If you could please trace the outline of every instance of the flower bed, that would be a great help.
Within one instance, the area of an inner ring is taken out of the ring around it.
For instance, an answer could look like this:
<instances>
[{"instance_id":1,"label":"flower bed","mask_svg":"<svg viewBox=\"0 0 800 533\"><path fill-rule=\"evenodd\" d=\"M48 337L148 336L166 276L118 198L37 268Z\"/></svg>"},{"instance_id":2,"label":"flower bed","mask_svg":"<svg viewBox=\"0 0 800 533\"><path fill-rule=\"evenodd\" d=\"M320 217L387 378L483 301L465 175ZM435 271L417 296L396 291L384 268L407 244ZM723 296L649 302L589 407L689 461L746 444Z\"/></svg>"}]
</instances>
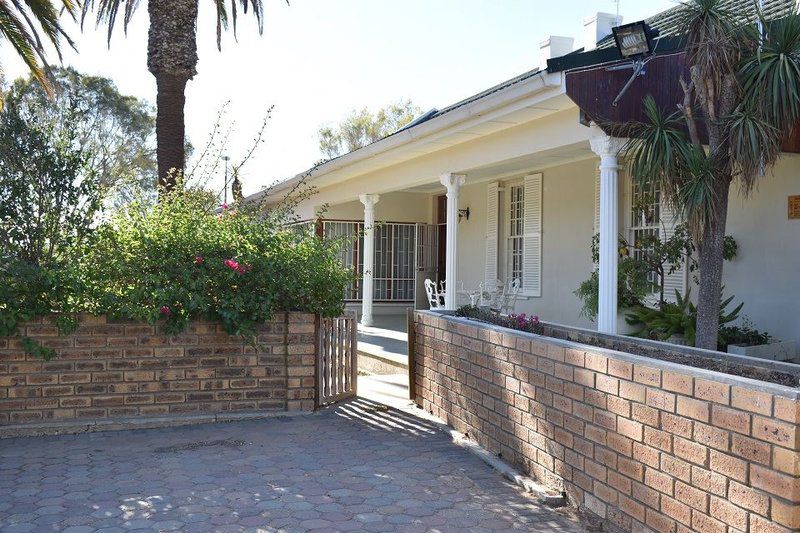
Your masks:
<instances>
[{"instance_id":1,"label":"flower bed","mask_svg":"<svg viewBox=\"0 0 800 533\"><path fill-rule=\"evenodd\" d=\"M540 322L538 317L521 317L516 315L504 316L481 309L467 306L457 310L456 315L472 320L489 323L522 331L526 331L558 339L569 340L602 348L606 348L680 364L792 387L800 387L800 367L788 364L777 365L746 357L741 357L731 354L665 344L660 342L621 336L604 334L594 331L555 324Z\"/></svg>"}]
</instances>

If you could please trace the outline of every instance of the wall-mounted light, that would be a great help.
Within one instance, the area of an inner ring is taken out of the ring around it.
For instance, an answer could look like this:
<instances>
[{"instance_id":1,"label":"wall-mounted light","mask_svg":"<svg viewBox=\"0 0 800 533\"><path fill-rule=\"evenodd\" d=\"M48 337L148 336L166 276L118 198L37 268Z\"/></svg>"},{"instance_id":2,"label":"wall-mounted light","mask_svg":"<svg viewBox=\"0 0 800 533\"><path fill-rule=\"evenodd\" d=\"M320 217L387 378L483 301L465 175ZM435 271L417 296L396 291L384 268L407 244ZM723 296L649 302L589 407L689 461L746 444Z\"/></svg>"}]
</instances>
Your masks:
<instances>
[{"instance_id":1,"label":"wall-mounted light","mask_svg":"<svg viewBox=\"0 0 800 533\"><path fill-rule=\"evenodd\" d=\"M458 216L459 222L460 222L462 218L469 220L470 216L470 209L468 206L467 208L458 210Z\"/></svg>"},{"instance_id":2,"label":"wall-mounted light","mask_svg":"<svg viewBox=\"0 0 800 533\"><path fill-rule=\"evenodd\" d=\"M650 27L644 21L640 21L612 28L617 47L622 57L627 59L651 54L653 50Z\"/></svg>"},{"instance_id":3,"label":"wall-mounted light","mask_svg":"<svg viewBox=\"0 0 800 533\"><path fill-rule=\"evenodd\" d=\"M644 21L640 21L612 28L617 48L621 56L625 59L631 59L630 63L608 67L606 71L612 71L632 68L633 72L630 78L611 104L615 107L637 77L645 74L645 64L654 57L658 41L653 46L653 38L658 36L658 31L651 29Z\"/></svg>"}]
</instances>

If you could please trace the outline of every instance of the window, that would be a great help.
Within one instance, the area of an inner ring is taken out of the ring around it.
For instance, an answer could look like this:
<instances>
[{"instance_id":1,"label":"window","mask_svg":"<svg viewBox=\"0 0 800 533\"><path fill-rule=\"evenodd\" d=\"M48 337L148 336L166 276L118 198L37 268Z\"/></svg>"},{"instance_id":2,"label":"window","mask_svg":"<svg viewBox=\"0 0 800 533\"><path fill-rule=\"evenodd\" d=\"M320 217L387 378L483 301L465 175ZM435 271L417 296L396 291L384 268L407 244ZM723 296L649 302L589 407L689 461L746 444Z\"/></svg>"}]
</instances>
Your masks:
<instances>
[{"instance_id":1,"label":"window","mask_svg":"<svg viewBox=\"0 0 800 533\"><path fill-rule=\"evenodd\" d=\"M524 231L525 209L524 188L522 184L518 184L509 186L508 219L507 250L507 275L509 282L515 279L523 280L524 260Z\"/></svg>"},{"instance_id":2,"label":"window","mask_svg":"<svg viewBox=\"0 0 800 533\"><path fill-rule=\"evenodd\" d=\"M373 279L374 301L413 301L415 286L415 224L393 223L377 223L374 229L375 250ZM340 260L346 268L354 271L357 277L347 288L344 296L345 300L362 300L362 293L364 229L363 222L357 221L324 221L324 236L329 239L340 239L344 242L340 252Z\"/></svg>"},{"instance_id":3,"label":"window","mask_svg":"<svg viewBox=\"0 0 800 533\"><path fill-rule=\"evenodd\" d=\"M643 184L633 182L632 186L631 207L630 243L633 256L638 259L645 257L649 250L648 241L654 237L660 237L661 225L661 195L657 183ZM655 285L660 283L657 272L649 272L648 280Z\"/></svg>"}]
</instances>

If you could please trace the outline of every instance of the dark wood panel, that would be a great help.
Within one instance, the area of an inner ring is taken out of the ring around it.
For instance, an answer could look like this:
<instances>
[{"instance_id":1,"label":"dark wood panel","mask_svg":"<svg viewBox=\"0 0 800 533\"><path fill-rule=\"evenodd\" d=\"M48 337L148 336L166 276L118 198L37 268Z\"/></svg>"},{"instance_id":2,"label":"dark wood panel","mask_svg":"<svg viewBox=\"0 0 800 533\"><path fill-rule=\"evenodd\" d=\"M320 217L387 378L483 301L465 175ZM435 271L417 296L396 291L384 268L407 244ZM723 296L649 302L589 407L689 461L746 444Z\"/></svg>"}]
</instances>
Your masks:
<instances>
[{"instance_id":1,"label":"dark wood panel","mask_svg":"<svg viewBox=\"0 0 800 533\"><path fill-rule=\"evenodd\" d=\"M680 77L689 78L684 52L654 57L645 67L645 74L637 78L615 107L612 103L632 74L631 69L608 71L609 66L624 64L619 62L566 72L566 94L580 107L587 117L595 122L609 134L613 134L617 126L632 122L645 120L641 103L646 95L652 95L661 109L667 112L677 111L677 105L683 100L683 93L679 81ZM800 153L800 126L797 126L783 149L788 152Z\"/></svg>"}]
</instances>

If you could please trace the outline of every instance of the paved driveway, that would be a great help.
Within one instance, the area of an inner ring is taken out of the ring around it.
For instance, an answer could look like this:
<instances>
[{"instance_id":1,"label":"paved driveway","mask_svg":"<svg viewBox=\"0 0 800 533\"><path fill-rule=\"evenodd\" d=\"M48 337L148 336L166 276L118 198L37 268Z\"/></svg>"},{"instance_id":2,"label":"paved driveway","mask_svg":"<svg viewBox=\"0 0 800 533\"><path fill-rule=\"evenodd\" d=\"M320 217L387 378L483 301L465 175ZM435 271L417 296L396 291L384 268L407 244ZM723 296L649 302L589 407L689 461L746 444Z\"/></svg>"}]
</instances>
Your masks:
<instances>
[{"instance_id":1,"label":"paved driveway","mask_svg":"<svg viewBox=\"0 0 800 533\"><path fill-rule=\"evenodd\" d=\"M549 509L542 508L470 453L451 443L450 438L428 423L396 410L386 410L367 400L359 400L311 416L186 427L5 440L0 441L0 531L87 531L167 530L204 531L283 530L447 531L482 530L577 531L577 527Z\"/></svg>"}]
</instances>

